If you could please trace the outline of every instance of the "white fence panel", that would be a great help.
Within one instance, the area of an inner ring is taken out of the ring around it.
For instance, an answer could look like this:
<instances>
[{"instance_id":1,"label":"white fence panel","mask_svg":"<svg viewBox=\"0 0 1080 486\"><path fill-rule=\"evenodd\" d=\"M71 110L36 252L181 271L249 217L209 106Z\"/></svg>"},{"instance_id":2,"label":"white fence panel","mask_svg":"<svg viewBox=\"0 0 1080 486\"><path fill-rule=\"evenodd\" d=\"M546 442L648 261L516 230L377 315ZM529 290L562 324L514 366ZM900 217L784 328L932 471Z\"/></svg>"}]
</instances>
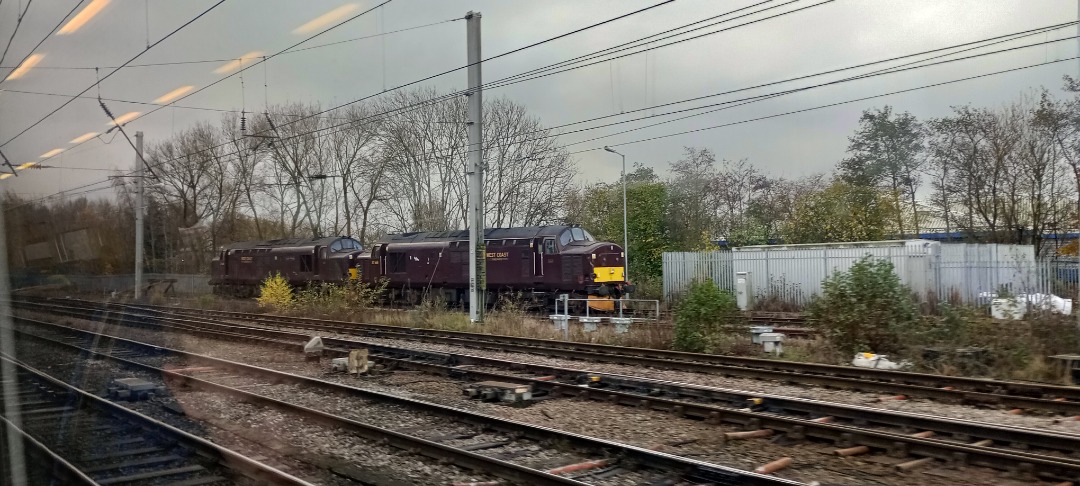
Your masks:
<instances>
[{"instance_id":1,"label":"white fence panel","mask_svg":"<svg viewBox=\"0 0 1080 486\"><path fill-rule=\"evenodd\" d=\"M957 244L942 245L942 252L939 277L940 289L939 297L945 300L959 299L964 302L974 302L982 300L979 296L1004 290L1012 294L1040 292L1046 291L1053 274L1045 270L1046 265L1036 265L1033 246L1023 245L991 244Z\"/></svg>"},{"instance_id":2,"label":"white fence panel","mask_svg":"<svg viewBox=\"0 0 1080 486\"><path fill-rule=\"evenodd\" d=\"M732 256L730 251L713 251L709 252L664 252L663 257L663 289L665 298L672 298L684 292L694 280L712 279L719 288L730 291L734 291L734 273L732 269Z\"/></svg>"},{"instance_id":3,"label":"white fence panel","mask_svg":"<svg viewBox=\"0 0 1080 486\"><path fill-rule=\"evenodd\" d=\"M734 272L751 272L756 286L755 294L758 298L779 297L782 301L805 304L821 291L823 281L834 273L848 271L854 263L868 256L890 261L903 282L921 294L936 291L935 265L938 243L920 240L863 243L757 246L743 247L732 249Z\"/></svg>"},{"instance_id":4,"label":"white fence panel","mask_svg":"<svg viewBox=\"0 0 1080 486\"><path fill-rule=\"evenodd\" d=\"M781 245L740 247L729 251L664 253L664 288L666 297L678 296L694 278L711 277L722 289L733 290L735 272L751 272L757 299L773 297L785 302L805 304L821 291L823 281L837 271L847 271L857 261L867 256L891 261L899 278L923 299L936 295L940 299L975 304L984 302L988 294L1004 291L1011 294L1040 293L1056 294L1070 299L1077 280L1076 264L1072 262L1036 261L1033 247L1026 245L942 243L925 240L891 241L809 245Z\"/></svg>"}]
</instances>

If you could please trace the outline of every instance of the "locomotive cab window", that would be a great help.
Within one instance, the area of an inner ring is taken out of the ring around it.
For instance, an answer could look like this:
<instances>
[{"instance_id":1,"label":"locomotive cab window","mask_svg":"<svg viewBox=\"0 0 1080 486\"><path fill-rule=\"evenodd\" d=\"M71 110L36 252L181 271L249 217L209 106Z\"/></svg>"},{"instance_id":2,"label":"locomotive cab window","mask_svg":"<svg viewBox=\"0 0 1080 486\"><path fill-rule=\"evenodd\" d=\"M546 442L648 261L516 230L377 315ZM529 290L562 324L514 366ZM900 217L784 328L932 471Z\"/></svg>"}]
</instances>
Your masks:
<instances>
[{"instance_id":1,"label":"locomotive cab window","mask_svg":"<svg viewBox=\"0 0 1080 486\"><path fill-rule=\"evenodd\" d=\"M556 253L555 248L555 243L553 238L545 238L543 248L543 253L548 254L552 254Z\"/></svg>"},{"instance_id":2,"label":"locomotive cab window","mask_svg":"<svg viewBox=\"0 0 1080 486\"><path fill-rule=\"evenodd\" d=\"M351 238L343 238L333 242L330 247L330 251L335 252L340 252L358 250L362 250L361 244L357 241Z\"/></svg>"},{"instance_id":3,"label":"locomotive cab window","mask_svg":"<svg viewBox=\"0 0 1080 486\"><path fill-rule=\"evenodd\" d=\"M584 229L579 227L574 227L564 231L560 236L560 244L565 245L573 241L595 241L594 237Z\"/></svg>"},{"instance_id":4,"label":"locomotive cab window","mask_svg":"<svg viewBox=\"0 0 1080 486\"><path fill-rule=\"evenodd\" d=\"M565 246L569 244L572 240L572 236L570 230L565 230L560 234L559 238L559 242L560 246Z\"/></svg>"}]
</instances>

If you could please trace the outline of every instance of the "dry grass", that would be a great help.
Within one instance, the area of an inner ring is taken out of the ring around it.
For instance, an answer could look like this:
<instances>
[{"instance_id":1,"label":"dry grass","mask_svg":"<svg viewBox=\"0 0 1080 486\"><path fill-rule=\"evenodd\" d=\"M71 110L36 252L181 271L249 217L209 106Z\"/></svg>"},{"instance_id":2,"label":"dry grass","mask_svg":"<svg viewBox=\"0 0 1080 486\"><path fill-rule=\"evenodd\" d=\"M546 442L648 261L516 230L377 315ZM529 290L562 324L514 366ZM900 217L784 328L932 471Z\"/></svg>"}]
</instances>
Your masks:
<instances>
[{"instance_id":1,"label":"dry grass","mask_svg":"<svg viewBox=\"0 0 1080 486\"><path fill-rule=\"evenodd\" d=\"M212 296L201 296L193 298L172 299L163 305L172 305L224 311L276 314L351 322L361 322L412 328L481 333L553 340L567 339L574 342L579 342L660 349L671 349L672 329L670 322L632 324L626 333L617 333L610 323L601 323L595 331L586 332L580 323L571 321L567 334L557 330L551 320L510 306L487 312L483 324L471 324L467 313L430 304L418 306L412 309L369 308L353 311L338 309L298 309L280 313L273 313L261 308L251 299L231 299Z\"/></svg>"},{"instance_id":2,"label":"dry grass","mask_svg":"<svg viewBox=\"0 0 1080 486\"><path fill-rule=\"evenodd\" d=\"M1073 317L1031 313L1026 321L999 321L988 318L979 310L970 309L953 322L948 338L926 341L924 337L915 337L906 345L910 351L900 358L915 362L917 370L947 375L980 376L1006 379L1059 382L1061 378L1047 356L1075 352L1080 342ZM572 321L566 335L556 329L549 319L510 306L487 313L483 324L471 324L465 312L428 305L410 309L368 308L352 312L337 310L294 310L285 315L371 323L413 328L483 333L500 335L659 349L672 349L673 329L670 322L632 324L628 333L616 334L612 325L604 322L596 331L585 332L580 323ZM715 336L709 350L714 353L779 359L792 361L837 364L848 364L852 357L838 353L824 338L790 339L783 344L784 354L778 357L763 353L761 346L752 344L748 335ZM253 299L235 299L205 295L196 297L154 297L150 300L155 304L247 313L265 313ZM930 347L942 350L948 355L957 348L974 347L987 349L985 358L976 363L949 357L932 362L923 359L922 350ZM101 299L101 295L48 292L41 296ZM927 320L946 321L943 316L924 316Z\"/></svg>"}]
</instances>

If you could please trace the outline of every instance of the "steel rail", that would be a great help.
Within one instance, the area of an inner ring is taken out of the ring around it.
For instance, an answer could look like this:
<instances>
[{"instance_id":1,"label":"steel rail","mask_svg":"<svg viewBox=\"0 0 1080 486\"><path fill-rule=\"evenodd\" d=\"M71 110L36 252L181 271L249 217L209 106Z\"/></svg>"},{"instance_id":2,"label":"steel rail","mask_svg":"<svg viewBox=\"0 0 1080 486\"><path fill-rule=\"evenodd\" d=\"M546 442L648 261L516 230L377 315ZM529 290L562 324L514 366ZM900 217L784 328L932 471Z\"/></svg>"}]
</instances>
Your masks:
<instances>
[{"instance_id":1,"label":"steel rail","mask_svg":"<svg viewBox=\"0 0 1080 486\"><path fill-rule=\"evenodd\" d=\"M340 384L265 368L140 342L120 337L80 330L57 324L47 323L15 316L16 321L55 326L100 340L105 340L158 355L169 354L212 365L220 369L266 377L274 382L299 384L354 396L382 401L435 413L460 421L540 441L568 443L594 451L611 451L637 465L673 472L695 480L712 481L716 484L779 485L797 485L802 483L740 470L620 443L511 420L424 401ZM303 415L330 425L344 427L376 440L381 440L397 447L441 460L450 459L463 466L488 472L513 481L524 481L528 484L587 484L417 437L234 388L55 340L48 341L149 372L156 373L186 385L231 394L253 403L260 403ZM21 334L38 339L49 339L29 333Z\"/></svg>"},{"instance_id":2,"label":"steel rail","mask_svg":"<svg viewBox=\"0 0 1080 486\"><path fill-rule=\"evenodd\" d=\"M146 428L159 431L173 438L179 442L193 447L207 457L221 457L220 465L234 470L260 484L313 486L308 482L279 470L256 461L232 450L186 432L160 421L108 401L55 378L8 355L0 353L0 359L6 362L49 386L63 390L71 396L76 397L75 402L81 407L91 407L104 413L121 417L127 421L140 424Z\"/></svg>"},{"instance_id":3,"label":"steel rail","mask_svg":"<svg viewBox=\"0 0 1080 486\"><path fill-rule=\"evenodd\" d=\"M469 348L519 352L576 359L730 376L738 376L793 384L911 395L939 400L1027 409L1047 410L1069 415L1080 415L1080 387L1071 387L879 370L863 368L658 350L448 331L439 331L372 324L361 324L313 319L243 314L219 311L183 310L111 304L107 306L88 301L79 301L80 305L90 306L99 311L114 311L126 309L149 313L143 317L164 318L171 314L224 317L237 320L352 335L422 341L460 346ZM684 360L671 357L686 355L701 359ZM1034 398L1030 395L1051 396L1056 398ZM728 361L755 365L724 364ZM960 383L975 384L964 388ZM620 350L630 350L631 354L624 354ZM920 380L909 380L914 375Z\"/></svg>"},{"instance_id":4,"label":"steel rail","mask_svg":"<svg viewBox=\"0 0 1080 486\"><path fill-rule=\"evenodd\" d=\"M1080 443L1050 432L969 421L942 419L927 415L891 411L782 396L614 374L505 360L481 356L457 353L440 353L362 342L323 338L324 343L335 344L345 349L361 346L378 353L384 359L395 359L403 363L413 362L418 358L452 367L459 374L480 374L461 365L475 365L514 370L526 370L539 376L553 375L565 379L576 380L586 375L602 377L601 385L615 389L646 391L650 395L659 394L745 406L749 399L765 399L763 407L779 409L805 415L819 414L893 426L918 428L962 436L966 434L1005 443L1016 443L1056 450L1080 450ZM159 318L160 322L170 322L182 326L202 326L185 328L189 333L210 327L217 337L250 339L256 336L270 336L286 340L283 345L290 346L306 341L310 336L299 333L255 327L247 328L234 325L163 318ZM975 395L979 403L985 403L997 397L963 393L968 400ZM558 384L552 382L536 383L540 390L549 390ZM978 433L972 432L969 427L982 427ZM1018 430L1031 431L1029 435L1018 434ZM1067 437L1077 434L1063 434Z\"/></svg>"},{"instance_id":5,"label":"steel rail","mask_svg":"<svg viewBox=\"0 0 1080 486\"><path fill-rule=\"evenodd\" d=\"M686 417L702 419L715 424L723 422L734 423L749 429L767 428L783 432L793 439L812 438L831 441L841 448L864 445L896 457L916 456L937 458L958 467L969 464L1011 471L1033 470L1038 467L1040 473L1052 475L1055 479L1080 477L1080 460L1035 453L1024 450L1002 450L996 448L866 429L862 427L818 422L805 418L719 407L712 405L644 395L627 391L570 386L565 384L465 369L452 365L415 361L416 355L405 359L384 357L382 347L373 346L378 360L393 360L406 367L442 374L527 383L557 396L587 398L667 412ZM968 441L986 439L1016 447L1034 446L1068 452L1079 450L1080 436L1064 436L1034 429L1012 428L962 420L951 420L925 415L892 412L776 396L765 395L767 405L782 408L794 405L799 411L885 424L952 434L954 440ZM205 335L238 339L255 339L301 351L303 343L282 341L235 333L203 330ZM489 365L488 358L423 352L425 359L455 362L477 358ZM325 338L323 343L341 347L332 351L344 354L361 343ZM543 368L532 371L580 374L579 370ZM732 393L726 390L695 387L699 392ZM650 386L665 385L672 387L680 385L648 379ZM735 401L748 396L763 397L734 392ZM73 330L78 333L100 337L97 333ZM390 353L408 351L390 347ZM70 330L66 325L44 323Z\"/></svg>"},{"instance_id":6,"label":"steel rail","mask_svg":"<svg viewBox=\"0 0 1080 486\"><path fill-rule=\"evenodd\" d=\"M99 484L65 459L16 425L1 414L0 418L6 434L12 434L18 437L19 442L25 446L29 445L32 450L26 452L40 456L43 461L52 465L49 469L50 475L54 478L60 480L65 484L74 485L79 484L91 486ZM20 478L6 477L6 484L17 484L20 479L25 480L29 478ZM11 475L14 471L5 467L6 472ZM5 455L15 454L15 451L8 450ZM9 444L5 435L5 446Z\"/></svg>"},{"instance_id":7,"label":"steel rail","mask_svg":"<svg viewBox=\"0 0 1080 486\"><path fill-rule=\"evenodd\" d=\"M494 344L515 346L514 350L530 350L538 354L548 354L557 349L580 352L579 357L591 359L626 357L648 358L655 364L666 360L694 363L704 363L794 373L846 377L936 388L949 386L990 393L1008 393L1019 396L1045 396L1080 401L1080 388L1059 385L930 374L855 367L687 352L659 349L629 347L455 331L436 330L377 324L327 320L305 317L291 317L174 307L150 306L126 306L161 312L185 313L252 321L261 321L293 325L305 323L341 331L378 331L387 337L417 340L432 338L444 338L434 342L439 342L476 347ZM93 301L81 301L91 305L103 305Z\"/></svg>"}]
</instances>

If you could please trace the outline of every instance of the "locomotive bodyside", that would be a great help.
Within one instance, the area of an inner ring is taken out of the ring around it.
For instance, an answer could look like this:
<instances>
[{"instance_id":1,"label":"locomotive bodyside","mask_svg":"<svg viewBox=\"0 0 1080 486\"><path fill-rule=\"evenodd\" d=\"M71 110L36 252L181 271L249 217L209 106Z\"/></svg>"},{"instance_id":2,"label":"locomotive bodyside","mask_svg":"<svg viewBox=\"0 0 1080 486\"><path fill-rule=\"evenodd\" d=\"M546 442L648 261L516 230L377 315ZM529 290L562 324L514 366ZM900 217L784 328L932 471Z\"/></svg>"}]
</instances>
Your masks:
<instances>
[{"instance_id":1,"label":"locomotive bodyside","mask_svg":"<svg viewBox=\"0 0 1080 486\"><path fill-rule=\"evenodd\" d=\"M257 296L259 286L266 277L280 273L292 286L301 287L314 283L329 282L339 282L358 277L355 265L356 259L363 251L360 243L346 236L314 239L286 239L235 243L220 250L218 255L211 262L211 284L216 294L243 297Z\"/></svg>"},{"instance_id":2,"label":"locomotive bodyside","mask_svg":"<svg viewBox=\"0 0 1080 486\"><path fill-rule=\"evenodd\" d=\"M612 243L598 242L579 226L553 226L518 228L494 228L485 230L487 301L492 303L502 294L514 294L518 297L545 303L564 293L577 297L617 297L627 290L623 270L624 255L621 247ZM468 233L464 231L391 234L373 245L370 253L360 257L361 278L366 282L373 283L386 280L390 300L417 302L425 292L440 296L452 306L468 302L469 263Z\"/></svg>"}]
</instances>

